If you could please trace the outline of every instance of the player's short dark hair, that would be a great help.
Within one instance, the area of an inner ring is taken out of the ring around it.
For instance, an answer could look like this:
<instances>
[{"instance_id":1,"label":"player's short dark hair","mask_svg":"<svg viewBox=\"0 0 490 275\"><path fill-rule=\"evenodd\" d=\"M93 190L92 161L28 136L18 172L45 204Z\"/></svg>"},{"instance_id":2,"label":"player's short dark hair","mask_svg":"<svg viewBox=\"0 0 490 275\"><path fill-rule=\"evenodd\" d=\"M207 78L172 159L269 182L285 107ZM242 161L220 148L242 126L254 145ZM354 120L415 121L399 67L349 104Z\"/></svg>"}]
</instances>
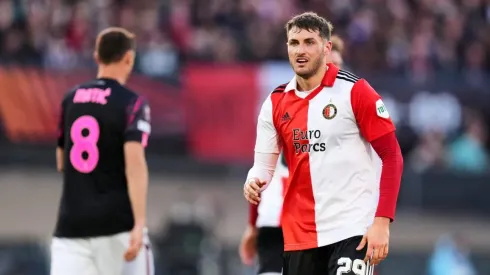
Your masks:
<instances>
[{"instance_id":1,"label":"player's short dark hair","mask_svg":"<svg viewBox=\"0 0 490 275\"><path fill-rule=\"evenodd\" d=\"M135 49L135 35L123 28L112 27L104 30L100 32L97 38L96 47L96 51L100 62L107 65L108 64L119 62L124 56L128 51Z\"/></svg>"},{"instance_id":2,"label":"player's short dark hair","mask_svg":"<svg viewBox=\"0 0 490 275\"><path fill-rule=\"evenodd\" d=\"M293 27L297 27L298 29L302 29L310 31L318 31L321 37L325 39L330 40L331 34L333 30L333 26L331 22L324 18L313 12L306 12L295 16L287 22L285 26L286 32L289 32Z\"/></svg>"},{"instance_id":3,"label":"player's short dark hair","mask_svg":"<svg viewBox=\"0 0 490 275\"><path fill-rule=\"evenodd\" d=\"M332 49L333 51L337 51L341 54L343 53L344 49L344 42L340 37L336 35L332 35L331 39L330 39L332 43Z\"/></svg>"}]
</instances>

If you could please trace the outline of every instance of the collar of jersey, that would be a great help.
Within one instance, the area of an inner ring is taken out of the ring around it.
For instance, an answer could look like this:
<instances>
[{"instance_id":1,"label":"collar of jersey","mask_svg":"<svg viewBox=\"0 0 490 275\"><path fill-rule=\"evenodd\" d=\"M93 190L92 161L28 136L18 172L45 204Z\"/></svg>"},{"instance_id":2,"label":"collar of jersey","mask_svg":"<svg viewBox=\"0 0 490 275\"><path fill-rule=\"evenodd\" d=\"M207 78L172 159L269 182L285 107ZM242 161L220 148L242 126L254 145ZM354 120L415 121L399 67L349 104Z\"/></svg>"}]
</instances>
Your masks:
<instances>
[{"instance_id":1,"label":"collar of jersey","mask_svg":"<svg viewBox=\"0 0 490 275\"><path fill-rule=\"evenodd\" d=\"M97 78L96 80L100 80L108 82L116 83L119 84L119 81L115 79L106 77L99 77L101 78Z\"/></svg>"},{"instance_id":2,"label":"collar of jersey","mask_svg":"<svg viewBox=\"0 0 490 275\"><path fill-rule=\"evenodd\" d=\"M326 72L324 76L320 85L307 96L306 95L305 99L310 99L317 95L323 88L324 87L332 87L338 74L339 68L332 63L325 64L329 67L328 68ZM297 87L297 85L296 76L294 76L292 80L289 82L284 91L287 92L292 91L296 91Z\"/></svg>"}]
</instances>

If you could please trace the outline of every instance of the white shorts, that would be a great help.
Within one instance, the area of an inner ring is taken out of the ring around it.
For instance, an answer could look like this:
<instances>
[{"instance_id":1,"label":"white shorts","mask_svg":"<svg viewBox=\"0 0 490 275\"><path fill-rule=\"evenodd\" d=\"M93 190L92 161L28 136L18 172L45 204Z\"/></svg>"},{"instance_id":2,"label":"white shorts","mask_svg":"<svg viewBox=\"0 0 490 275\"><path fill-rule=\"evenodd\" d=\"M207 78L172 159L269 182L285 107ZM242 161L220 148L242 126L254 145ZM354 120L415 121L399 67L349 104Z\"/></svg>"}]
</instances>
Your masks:
<instances>
[{"instance_id":1,"label":"white shorts","mask_svg":"<svg viewBox=\"0 0 490 275\"><path fill-rule=\"evenodd\" d=\"M143 245L136 259L130 262L124 261L124 254L129 245L130 237L130 232L125 232L116 235L100 237L86 238L53 238L51 248L51 275L154 275L154 268L153 255L151 251L149 238L146 232L143 241Z\"/></svg>"}]
</instances>

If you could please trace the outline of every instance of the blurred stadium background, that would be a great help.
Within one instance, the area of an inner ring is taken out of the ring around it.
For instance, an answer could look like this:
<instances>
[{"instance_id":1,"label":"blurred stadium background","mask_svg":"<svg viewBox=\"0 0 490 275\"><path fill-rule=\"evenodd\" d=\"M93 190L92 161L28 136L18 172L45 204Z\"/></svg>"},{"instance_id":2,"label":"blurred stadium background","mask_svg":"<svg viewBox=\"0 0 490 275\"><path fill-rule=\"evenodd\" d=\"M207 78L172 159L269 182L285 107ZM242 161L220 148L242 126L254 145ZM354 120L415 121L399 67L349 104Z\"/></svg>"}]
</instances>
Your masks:
<instances>
[{"instance_id":1,"label":"blurred stadium background","mask_svg":"<svg viewBox=\"0 0 490 275\"><path fill-rule=\"evenodd\" d=\"M49 240L55 220L61 185L54 163L55 129L59 102L64 92L75 84L95 77L95 67L91 59L94 37L99 30L112 25L124 26L138 35L138 55L135 73L128 86L149 98L152 108L153 130L148 153L151 176L149 207L149 226L152 233L158 275L253 275L253 268L242 267L238 258L237 247L246 222L247 208L242 195L242 182L252 162L256 115L262 100L273 87L290 80L291 74L287 58L283 24L295 13L311 10L325 16L335 24L335 32L346 40L345 60L349 69L368 80L382 94L396 124L406 163L396 223L392 227L391 255L379 268L379 275L459 275L490 274L490 174L488 129L490 121L490 0L153 0L0 0L0 275L49 275Z\"/></svg>"}]
</instances>

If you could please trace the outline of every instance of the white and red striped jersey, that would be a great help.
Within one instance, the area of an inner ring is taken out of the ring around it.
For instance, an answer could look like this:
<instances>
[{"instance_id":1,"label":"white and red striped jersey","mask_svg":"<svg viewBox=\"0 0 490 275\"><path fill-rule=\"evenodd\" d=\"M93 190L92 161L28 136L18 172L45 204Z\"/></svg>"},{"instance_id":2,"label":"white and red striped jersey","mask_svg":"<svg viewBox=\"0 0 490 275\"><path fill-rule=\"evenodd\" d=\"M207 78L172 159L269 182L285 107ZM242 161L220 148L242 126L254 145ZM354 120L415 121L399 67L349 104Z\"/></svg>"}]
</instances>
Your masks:
<instances>
[{"instance_id":1,"label":"white and red striped jersey","mask_svg":"<svg viewBox=\"0 0 490 275\"><path fill-rule=\"evenodd\" d=\"M256 227L281 227L281 215L283 207L283 202L285 187L288 177L288 170L283 154L281 154L278 159L273 178L266 189L261 193L261 200L258 206L258 215L256 223Z\"/></svg>"},{"instance_id":2,"label":"white and red striped jersey","mask_svg":"<svg viewBox=\"0 0 490 275\"><path fill-rule=\"evenodd\" d=\"M286 184L282 216L282 225L286 251L308 249L328 245L358 235L363 235L373 221L378 204L381 161L369 142L396 130L380 97L366 81L348 72L339 69L332 64L328 64L328 69L319 87L309 92L298 92L296 79L275 89L265 101L259 115L255 153L277 154L282 150L285 155L289 171L289 177Z\"/></svg>"}]
</instances>

